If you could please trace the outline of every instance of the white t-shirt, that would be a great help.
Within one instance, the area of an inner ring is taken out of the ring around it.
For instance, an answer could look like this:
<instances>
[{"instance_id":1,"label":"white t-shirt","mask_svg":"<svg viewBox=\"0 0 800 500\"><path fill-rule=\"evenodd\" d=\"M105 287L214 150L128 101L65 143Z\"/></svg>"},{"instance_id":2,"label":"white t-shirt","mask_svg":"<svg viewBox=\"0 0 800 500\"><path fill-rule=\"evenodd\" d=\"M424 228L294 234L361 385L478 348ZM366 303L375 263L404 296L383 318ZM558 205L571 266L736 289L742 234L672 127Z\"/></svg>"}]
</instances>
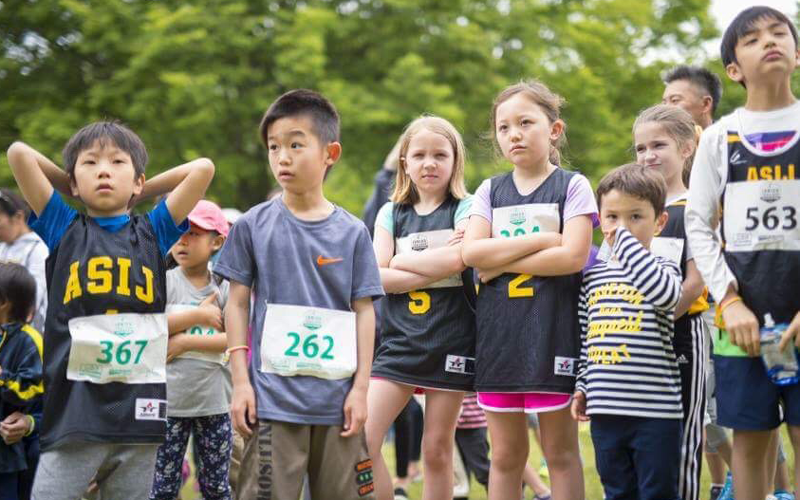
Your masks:
<instances>
[{"instance_id":1,"label":"white t-shirt","mask_svg":"<svg viewBox=\"0 0 800 500\"><path fill-rule=\"evenodd\" d=\"M46 281L45 263L49 253L47 246L35 232L30 232L20 236L12 244L0 243L0 261L8 261L20 264L26 268L35 279L37 288L34 318L31 323L39 332L44 333L45 319L48 303Z\"/></svg>"}]
</instances>

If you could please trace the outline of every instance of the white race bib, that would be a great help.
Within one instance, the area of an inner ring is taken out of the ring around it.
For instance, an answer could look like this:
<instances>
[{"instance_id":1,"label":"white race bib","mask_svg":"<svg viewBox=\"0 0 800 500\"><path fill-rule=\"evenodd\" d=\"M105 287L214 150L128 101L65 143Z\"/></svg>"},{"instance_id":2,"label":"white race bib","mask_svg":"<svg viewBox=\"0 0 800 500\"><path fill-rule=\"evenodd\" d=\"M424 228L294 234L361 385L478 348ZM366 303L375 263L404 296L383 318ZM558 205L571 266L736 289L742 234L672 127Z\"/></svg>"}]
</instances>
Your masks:
<instances>
[{"instance_id":1,"label":"white race bib","mask_svg":"<svg viewBox=\"0 0 800 500\"><path fill-rule=\"evenodd\" d=\"M225 364L225 352L220 352L196 351L193 350L184 352L176 358L182 358L197 359L217 363L223 365ZM186 330L186 335L202 335L211 336L219 333L214 328L206 326L196 325ZM166 307L166 313L175 312L179 312L194 309L198 306L183 304L168 304Z\"/></svg>"},{"instance_id":2,"label":"white race bib","mask_svg":"<svg viewBox=\"0 0 800 500\"><path fill-rule=\"evenodd\" d=\"M399 254L421 251L430 248L438 248L447 246L447 242L454 232L453 228L441 230L413 233L405 237L396 239L395 244L396 253ZM444 279L426 286L424 288L434 288L457 287L462 286L462 281L461 274L455 274Z\"/></svg>"},{"instance_id":3,"label":"white race bib","mask_svg":"<svg viewBox=\"0 0 800 500\"><path fill-rule=\"evenodd\" d=\"M800 250L800 227L797 223L800 219L800 180L760 180L758 181L734 182L727 184L724 205L723 220L726 243L725 250L731 252L766 250Z\"/></svg>"},{"instance_id":4,"label":"white race bib","mask_svg":"<svg viewBox=\"0 0 800 500\"><path fill-rule=\"evenodd\" d=\"M165 369L167 348L168 332L166 314L144 314L126 313L121 314L85 316L71 319L68 324L72 341L67 368L67 378L76 381L86 381L99 384L118 382L129 384L158 383L165 383L166 379Z\"/></svg>"},{"instance_id":5,"label":"white race bib","mask_svg":"<svg viewBox=\"0 0 800 500\"><path fill-rule=\"evenodd\" d=\"M654 255L664 258L680 266L682 265L681 259L682 259L684 244L684 240L680 238L668 237L662 237L658 236L653 238L650 248L650 252Z\"/></svg>"},{"instance_id":6,"label":"white race bib","mask_svg":"<svg viewBox=\"0 0 800 500\"><path fill-rule=\"evenodd\" d=\"M559 232L561 220L557 203L536 203L531 204L501 207L492 209L492 238L511 237L540 232Z\"/></svg>"},{"instance_id":7,"label":"white race bib","mask_svg":"<svg viewBox=\"0 0 800 500\"><path fill-rule=\"evenodd\" d=\"M261 371L285 376L306 375L331 380L348 378L355 373L357 366L357 341L356 316L354 312L304 306L267 304L260 347Z\"/></svg>"}]
</instances>

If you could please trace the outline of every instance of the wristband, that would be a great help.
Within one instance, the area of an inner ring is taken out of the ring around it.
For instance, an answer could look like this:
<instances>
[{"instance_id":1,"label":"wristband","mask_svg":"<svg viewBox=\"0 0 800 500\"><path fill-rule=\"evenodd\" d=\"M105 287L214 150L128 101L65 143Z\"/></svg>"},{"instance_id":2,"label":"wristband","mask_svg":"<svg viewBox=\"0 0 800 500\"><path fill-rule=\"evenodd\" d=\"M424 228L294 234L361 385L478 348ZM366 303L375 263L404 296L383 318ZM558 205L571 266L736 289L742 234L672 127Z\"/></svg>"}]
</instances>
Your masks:
<instances>
[{"instance_id":1,"label":"wristband","mask_svg":"<svg viewBox=\"0 0 800 500\"><path fill-rule=\"evenodd\" d=\"M240 345L238 346L234 346L229 348L224 352L229 355L233 352L240 350L245 350L250 351L250 347L246 345Z\"/></svg>"},{"instance_id":2,"label":"wristband","mask_svg":"<svg viewBox=\"0 0 800 500\"><path fill-rule=\"evenodd\" d=\"M720 315L727 307L728 307L732 304L737 302L741 302L742 300L741 296L736 295L736 296L721 302L719 306Z\"/></svg>"},{"instance_id":3,"label":"wristband","mask_svg":"<svg viewBox=\"0 0 800 500\"><path fill-rule=\"evenodd\" d=\"M28 419L30 423L30 427L28 431L24 436L26 437L30 436L33 432L35 428L35 420L32 415L28 414L25 415Z\"/></svg>"}]
</instances>

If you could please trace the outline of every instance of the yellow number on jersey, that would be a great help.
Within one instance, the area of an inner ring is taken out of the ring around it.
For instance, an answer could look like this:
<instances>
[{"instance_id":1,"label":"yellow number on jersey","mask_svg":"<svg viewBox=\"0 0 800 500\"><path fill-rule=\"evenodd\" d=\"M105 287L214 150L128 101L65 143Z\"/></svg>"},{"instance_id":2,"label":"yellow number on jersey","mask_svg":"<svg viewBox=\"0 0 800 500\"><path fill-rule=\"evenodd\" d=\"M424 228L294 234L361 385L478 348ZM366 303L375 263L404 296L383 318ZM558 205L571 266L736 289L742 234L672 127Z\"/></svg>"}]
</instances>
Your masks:
<instances>
[{"instance_id":1,"label":"yellow number on jersey","mask_svg":"<svg viewBox=\"0 0 800 500\"><path fill-rule=\"evenodd\" d=\"M532 275L526 274L519 274L518 276L509 282L508 291L509 298L534 297L534 290L533 286L528 286L524 287L519 285L521 285L532 278Z\"/></svg>"},{"instance_id":2,"label":"yellow number on jersey","mask_svg":"<svg viewBox=\"0 0 800 500\"><path fill-rule=\"evenodd\" d=\"M430 297L429 293L416 291L417 292L408 292L411 299L408 305L409 311L413 314L417 315L424 314L430 309Z\"/></svg>"}]
</instances>

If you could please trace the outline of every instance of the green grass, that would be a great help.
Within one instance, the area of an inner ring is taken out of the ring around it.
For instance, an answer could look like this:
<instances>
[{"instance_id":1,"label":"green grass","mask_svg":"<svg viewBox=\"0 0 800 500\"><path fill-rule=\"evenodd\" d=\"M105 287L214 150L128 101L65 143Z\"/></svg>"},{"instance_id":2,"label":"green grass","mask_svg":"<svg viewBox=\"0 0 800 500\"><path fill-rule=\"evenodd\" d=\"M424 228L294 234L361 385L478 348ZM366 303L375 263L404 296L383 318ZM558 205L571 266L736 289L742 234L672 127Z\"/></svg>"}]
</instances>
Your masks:
<instances>
[{"instance_id":1,"label":"green grass","mask_svg":"<svg viewBox=\"0 0 800 500\"><path fill-rule=\"evenodd\" d=\"M579 434L586 490L586 500L599 500L603 498L602 489L595 465L594 454L588 424L581 424ZM483 487L472 478L469 500L486 500L487 496ZM182 500L200 500L201 495L193 490L193 475L182 490ZM529 460L536 471L540 467L541 453L531 435L531 449ZM393 444L385 443L383 453L390 471L394 473L395 456ZM794 459L791 448L789 439L784 426L782 434L784 446L786 451L789 470L793 470ZM707 498L710 482L707 468L704 461L702 477L701 499ZM410 500L417 500L422 498L422 482L414 482L408 490ZM533 493L526 489L526 497L531 498Z\"/></svg>"}]
</instances>

